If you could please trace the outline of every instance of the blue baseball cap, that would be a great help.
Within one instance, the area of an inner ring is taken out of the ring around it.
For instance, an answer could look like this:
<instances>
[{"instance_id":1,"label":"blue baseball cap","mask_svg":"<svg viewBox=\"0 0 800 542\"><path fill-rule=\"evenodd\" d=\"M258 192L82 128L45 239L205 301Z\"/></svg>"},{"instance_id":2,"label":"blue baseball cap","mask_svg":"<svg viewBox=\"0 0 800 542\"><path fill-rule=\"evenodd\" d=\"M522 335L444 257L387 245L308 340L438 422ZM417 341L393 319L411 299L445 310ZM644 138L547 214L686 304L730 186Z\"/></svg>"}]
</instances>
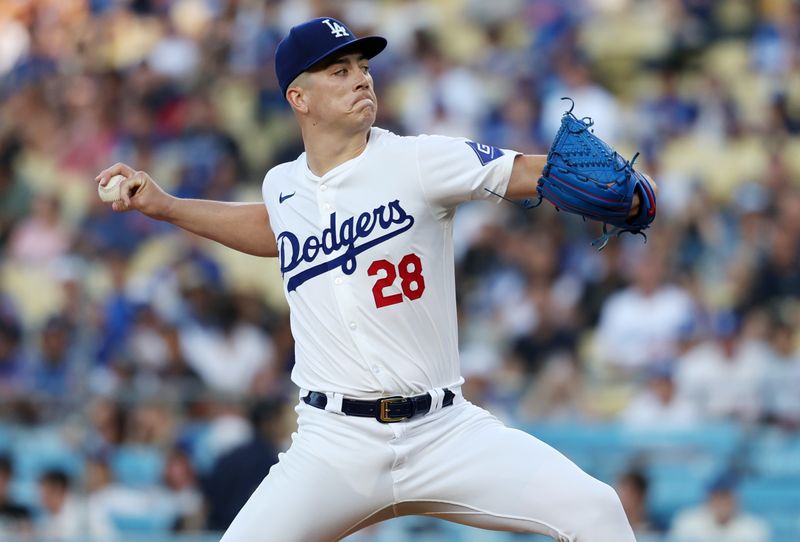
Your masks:
<instances>
[{"instance_id":1,"label":"blue baseball cap","mask_svg":"<svg viewBox=\"0 0 800 542\"><path fill-rule=\"evenodd\" d=\"M342 22L330 17L320 17L292 27L289 33L278 45L275 55L275 65L278 82L284 96L293 80L304 71L333 54L346 48L360 51L368 58L374 57L386 47L388 40L379 36L371 36L359 38Z\"/></svg>"},{"instance_id":2,"label":"blue baseball cap","mask_svg":"<svg viewBox=\"0 0 800 542\"><path fill-rule=\"evenodd\" d=\"M710 481L707 487L707 492L711 494L715 493L732 492L737 488L739 480L736 474L728 471L725 471L720 473Z\"/></svg>"}]
</instances>

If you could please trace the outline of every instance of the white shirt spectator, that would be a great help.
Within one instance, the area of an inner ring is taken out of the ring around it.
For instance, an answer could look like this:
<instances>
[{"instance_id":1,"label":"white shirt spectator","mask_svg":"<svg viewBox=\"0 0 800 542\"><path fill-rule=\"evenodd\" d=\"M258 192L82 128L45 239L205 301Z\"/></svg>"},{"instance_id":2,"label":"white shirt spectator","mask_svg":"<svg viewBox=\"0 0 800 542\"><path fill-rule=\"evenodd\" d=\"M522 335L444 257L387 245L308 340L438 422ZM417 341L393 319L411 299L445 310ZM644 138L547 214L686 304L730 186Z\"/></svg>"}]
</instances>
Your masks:
<instances>
[{"instance_id":1,"label":"white shirt spectator","mask_svg":"<svg viewBox=\"0 0 800 542\"><path fill-rule=\"evenodd\" d=\"M53 514L46 514L41 518L37 531L38 537L43 540L54 541L61 541L76 540L80 537L88 535L98 540L112 540L116 533L107 516L89 502L73 497L68 497L59 511Z\"/></svg>"},{"instance_id":2,"label":"white shirt spectator","mask_svg":"<svg viewBox=\"0 0 800 542\"><path fill-rule=\"evenodd\" d=\"M0 75L4 75L10 71L24 55L28 54L31 42L31 36L24 24L11 17L0 21Z\"/></svg>"},{"instance_id":3,"label":"white shirt spectator","mask_svg":"<svg viewBox=\"0 0 800 542\"><path fill-rule=\"evenodd\" d=\"M71 230L61 221L60 202L54 197L40 197L34 202L33 213L17 225L8 242L8 250L12 259L32 265L45 265L54 263L69 250L73 236Z\"/></svg>"},{"instance_id":4,"label":"white shirt spectator","mask_svg":"<svg viewBox=\"0 0 800 542\"><path fill-rule=\"evenodd\" d=\"M168 77L183 78L195 73L200 62L200 53L195 42L187 38L177 35L170 35L158 42L148 57L148 63L154 72Z\"/></svg>"},{"instance_id":5,"label":"white shirt spectator","mask_svg":"<svg viewBox=\"0 0 800 542\"><path fill-rule=\"evenodd\" d=\"M557 88L545 97L542 107L542 115L544 138L548 141L554 138L560 126L562 114L571 108L570 101L561 100L562 97L570 97L576 105L573 113L580 118L589 116L593 121L596 134L612 145L618 141L620 134L619 120L622 116L620 109L614 96L600 86L590 83L576 86L568 85Z\"/></svg>"},{"instance_id":6,"label":"white shirt spectator","mask_svg":"<svg viewBox=\"0 0 800 542\"><path fill-rule=\"evenodd\" d=\"M739 514L723 525L715 521L712 513L706 505L683 512L677 516L670 534L670 540L681 542L767 542L769 538L769 529L763 521L753 516L746 514Z\"/></svg>"},{"instance_id":7,"label":"white shirt spectator","mask_svg":"<svg viewBox=\"0 0 800 542\"><path fill-rule=\"evenodd\" d=\"M800 356L795 355L786 357L775 355L770 360L766 368L766 379L764 392L765 402L765 409L770 416L778 420L793 423L800 423Z\"/></svg>"},{"instance_id":8,"label":"white shirt spectator","mask_svg":"<svg viewBox=\"0 0 800 542\"><path fill-rule=\"evenodd\" d=\"M480 79L469 69L450 66L443 58L438 57L428 63L436 66L407 77L405 81L401 115L404 125L409 132L445 135L457 137L477 137L479 124L486 112L484 92Z\"/></svg>"},{"instance_id":9,"label":"white shirt spectator","mask_svg":"<svg viewBox=\"0 0 800 542\"><path fill-rule=\"evenodd\" d=\"M763 409L762 391L766 381L770 351L764 344L756 341L741 342L732 347L733 351L727 354L721 342L717 341L709 341L700 344L686 353L679 361L676 377L678 394L694 403L705 419L736 418L748 421L757 418Z\"/></svg>"},{"instance_id":10,"label":"white shirt spectator","mask_svg":"<svg viewBox=\"0 0 800 542\"><path fill-rule=\"evenodd\" d=\"M662 285L650 294L634 287L628 288L611 296L602 309L595 347L600 359L612 365L634 371L643 369L650 363L668 358L675 354L676 345L682 331L691 321L693 314L693 303L691 298L683 289L670 285Z\"/></svg>"},{"instance_id":11,"label":"white shirt spectator","mask_svg":"<svg viewBox=\"0 0 800 542\"><path fill-rule=\"evenodd\" d=\"M637 394L626 407L621 416L621 421L626 425L632 428L643 429L652 429L677 430L689 428L696 425L700 421L700 417L696 408L690 401L672 394L668 398L649 388ZM664 385L659 382L658 386Z\"/></svg>"},{"instance_id":12,"label":"white shirt spectator","mask_svg":"<svg viewBox=\"0 0 800 542\"><path fill-rule=\"evenodd\" d=\"M247 393L256 374L270 364L273 354L274 347L268 336L254 325L238 324L227 335L218 329L190 326L180 332L180 340L181 350L188 363L211 389L218 391L238 394Z\"/></svg>"}]
</instances>

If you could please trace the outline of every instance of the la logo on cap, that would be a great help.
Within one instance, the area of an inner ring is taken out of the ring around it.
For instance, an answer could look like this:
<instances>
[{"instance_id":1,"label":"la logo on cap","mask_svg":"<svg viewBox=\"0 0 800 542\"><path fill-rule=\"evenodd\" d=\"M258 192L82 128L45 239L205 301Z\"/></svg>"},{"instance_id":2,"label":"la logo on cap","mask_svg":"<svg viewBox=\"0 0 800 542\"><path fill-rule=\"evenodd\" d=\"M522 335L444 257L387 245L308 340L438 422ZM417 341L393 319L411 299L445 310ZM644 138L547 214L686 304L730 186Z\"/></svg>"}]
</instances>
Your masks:
<instances>
[{"instance_id":1,"label":"la logo on cap","mask_svg":"<svg viewBox=\"0 0 800 542\"><path fill-rule=\"evenodd\" d=\"M337 38L342 37L349 36L347 29L336 21L331 22L329 19L325 19L320 22L327 25L331 29L331 33Z\"/></svg>"}]
</instances>

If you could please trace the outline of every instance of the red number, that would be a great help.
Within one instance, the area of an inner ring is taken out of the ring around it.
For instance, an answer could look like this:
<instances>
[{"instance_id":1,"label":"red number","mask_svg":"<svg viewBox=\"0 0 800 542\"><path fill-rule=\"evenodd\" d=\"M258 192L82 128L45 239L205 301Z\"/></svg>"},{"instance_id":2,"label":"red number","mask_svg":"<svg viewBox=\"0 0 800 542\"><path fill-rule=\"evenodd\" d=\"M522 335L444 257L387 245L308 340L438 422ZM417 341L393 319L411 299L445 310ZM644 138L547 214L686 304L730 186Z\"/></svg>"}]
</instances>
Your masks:
<instances>
[{"instance_id":1,"label":"red number","mask_svg":"<svg viewBox=\"0 0 800 542\"><path fill-rule=\"evenodd\" d=\"M398 267L401 280L401 286L404 294L411 300L415 300L421 297L425 289L425 283L424 278L421 273L422 267L420 258L415 254L411 253L402 258Z\"/></svg>"},{"instance_id":2,"label":"red number","mask_svg":"<svg viewBox=\"0 0 800 542\"><path fill-rule=\"evenodd\" d=\"M421 260L416 254L410 253L402 258L397 268L390 262L384 259L374 261L368 269L368 276L378 275L382 270L386 275L378 279L372 289L377 308L402 303L403 295L399 293L389 295L385 295L383 290L393 284L399 272L401 279L401 288L406 297L412 300L420 299L425 289L425 282L423 277Z\"/></svg>"},{"instance_id":3,"label":"red number","mask_svg":"<svg viewBox=\"0 0 800 542\"><path fill-rule=\"evenodd\" d=\"M384 259L374 261L368 269L368 276L376 276L380 271L384 271L386 276L379 278L373 287L372 290L376 305L379 308L390 305L397 304L402 302L402 294L399 293L386 296L383 292L383 289L392 285L397 275L394 265L388 261Z\"/></svg>"}]
</instances>

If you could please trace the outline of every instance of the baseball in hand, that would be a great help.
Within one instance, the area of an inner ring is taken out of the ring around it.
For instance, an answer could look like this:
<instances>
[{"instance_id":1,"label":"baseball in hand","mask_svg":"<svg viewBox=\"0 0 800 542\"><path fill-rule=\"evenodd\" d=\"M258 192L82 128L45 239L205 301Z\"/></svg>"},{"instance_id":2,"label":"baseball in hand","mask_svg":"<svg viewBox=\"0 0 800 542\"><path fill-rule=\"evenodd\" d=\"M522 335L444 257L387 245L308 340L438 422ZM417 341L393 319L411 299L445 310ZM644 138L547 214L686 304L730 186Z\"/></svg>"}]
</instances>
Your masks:
<instances>
[{"instance_id":1,"label":"baseball in hand","mask_svg":"<svg viewBox=\"0 0 800 542\"><path fill-rule=\"evenodd\" d=\"M122 175L116 175L111 178L105 186L98 184L98 192L99 196L102 201L111 203L122 199L121 196L121 190L120 183L126 179L126 177Z\"/></svg>"}]
</instances>

